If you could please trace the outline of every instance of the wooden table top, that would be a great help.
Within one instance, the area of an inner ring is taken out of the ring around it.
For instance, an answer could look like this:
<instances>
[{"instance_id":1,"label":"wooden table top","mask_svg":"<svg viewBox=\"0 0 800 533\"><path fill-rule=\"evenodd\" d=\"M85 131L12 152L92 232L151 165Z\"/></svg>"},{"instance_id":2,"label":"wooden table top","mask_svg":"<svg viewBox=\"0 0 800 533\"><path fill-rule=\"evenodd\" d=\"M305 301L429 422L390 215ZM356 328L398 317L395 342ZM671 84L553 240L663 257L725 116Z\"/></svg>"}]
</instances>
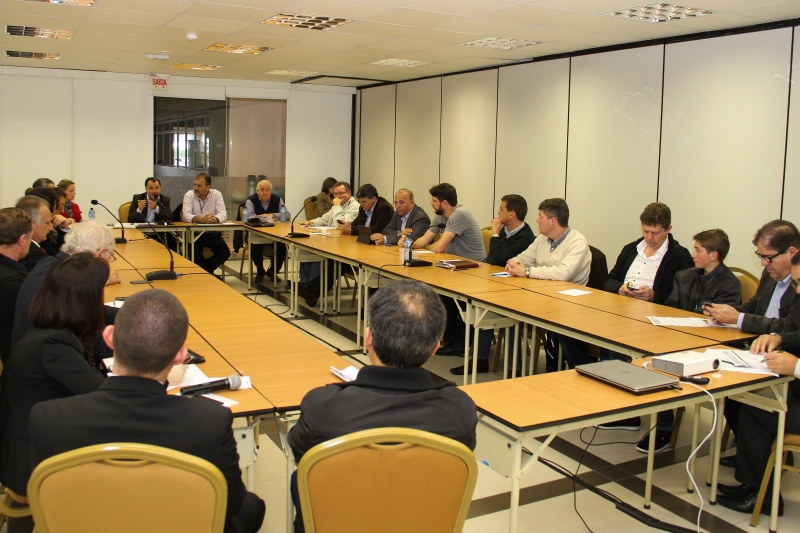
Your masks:
<instances>
[{"instance_id":1,"label":"wooden table top","mask_svg":"<svg viewBox=\"0 0 800 533\"><path fill-rule=\"evenodd\" d=\"M130 267L137 269L168 270L170 265L170 255L166 248L159 242L155 240L142 237L142 240L129 241L127 244L121 244L115 245L115 255L119 258L112 266L116 269L120 268L117 264L121 259ZM191 267L196 267L196 265L176 252L172 252L172 256L176 268Z\"/></svg>"}]
</instances>

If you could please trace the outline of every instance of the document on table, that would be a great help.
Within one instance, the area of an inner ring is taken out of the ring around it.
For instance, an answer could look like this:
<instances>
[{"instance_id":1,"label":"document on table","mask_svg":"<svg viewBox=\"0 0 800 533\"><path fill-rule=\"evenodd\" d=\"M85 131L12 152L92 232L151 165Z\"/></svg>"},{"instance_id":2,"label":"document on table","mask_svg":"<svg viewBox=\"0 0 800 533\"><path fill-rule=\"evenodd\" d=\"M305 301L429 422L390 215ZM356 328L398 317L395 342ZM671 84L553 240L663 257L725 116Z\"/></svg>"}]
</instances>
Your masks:
<instances>
[{"instance_id":1,"label":"document on table","mask_svg":"<svg viewBox=\"0 0 800 533\"><path fill-rule=\"evenodd\" d=\"M591 291L587 291L578 289L567 289L569 290L558 291L558 294L562 294L575 297L584 295L591 294Z\"/></svg>"},{"instance_id":2,"label":"document on table","mask_svg":"<svg viewBox=\"0 0 800 533\"><path fill-rule=\"evenodd\" d=\"M118 229L121 227L125 229L135 229L136 225L132 223L123 223L120 227L120 223L116 223L112 225L113 228L117 228Z\"/></svg>"},{"instance_id":3,"label":"document on table","mask_svg":"<svg viewBox=\"0 0 800 533\"><path fill-rule=\"evenodd\" d=\"M768 368L763 355L753 354L746 350L722 349L707 349L705 353L710 353L719 358L722 363L721 369L730 371L753 374L760 374L778 376L778 374L773 372Z\"/></svg>"},{"instance_id":4,"label":"document on table","mask_svg":"<svg viewBox=\"0 0 800 533\"><path fill-rule=\"evenodd\" d=\"M699 318L662 317L648 316L646 317L653 325L662 326L675 326L698 327L711 327L707 319Z\"/></svg>"},{"instance_id":5,"label":"document on table","mask_svg":"<svg viewBox=\"0 0 800 533\"><path fill-rule=\"evenodd\" d=\"M339 369L334 366L329 366L332 373L341 379L346 382L350 382L354 381L357 377L359 369L358 369L351 365L346 368L342 370Z\"/></svg>"},{"instance_id":6,"label":"document on table","mask_svg":"<svg viewBox=\"0 0 800 533\"><path fill-rule=\"evenodd\" d=\"M115 301L106 302L105 305L108 306L117 308L121 308L124 304L124 300L113 300Z\"/></svg>"}]
</instances>

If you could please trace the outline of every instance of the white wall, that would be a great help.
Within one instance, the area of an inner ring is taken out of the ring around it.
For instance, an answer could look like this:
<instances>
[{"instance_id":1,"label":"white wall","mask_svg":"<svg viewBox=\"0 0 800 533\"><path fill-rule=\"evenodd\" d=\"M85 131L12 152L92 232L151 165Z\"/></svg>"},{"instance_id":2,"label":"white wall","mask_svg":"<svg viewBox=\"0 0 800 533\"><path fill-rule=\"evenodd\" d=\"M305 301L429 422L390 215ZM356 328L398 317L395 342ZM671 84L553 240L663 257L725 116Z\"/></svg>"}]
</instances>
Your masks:
<instances>
[{"instance_id":1,"label":"white wall","mask_svg":"<svg viewBox=\"0 0 800 533\"><path fill-rule=\"evenodd\" d=\"M388 85L363 91L361 98L361 113L364 118L361 122L360 163L360 179L356 180L355 186L367 183L374 185L381 196L390 200L393 196L395 152L395 115L396 85Z\"/></svg>"},{"instance_id":2,"label":"white wall","mask_svg":"<svg viewBox=\"0 0 800 533\"><path fill-rule=\"evenodd\" d=\"M144 178L153 173L153 94L148 76L142 75L9 67L0 67L0 206L12 205L38 177L48 177L56 182L65 178L75 180L77 187L77 202L86 212L93 197L114 209L142 189ZM296 86L288 84L172 76L169 91L158 91L157 96L212 99L239 98L287 99L287 202L293 215L301 207L303 198L316 194L327 175L349 181L350 168L352 88ZM98 220L110 221L110 217L98 212Z\"/></svg>"},{"instance_id":3,"label":"white wall","mask_svg":"<svg viewBox=\"0 0 800 533\"><path fill-rule=\"evenodd\" d=\"M750 241L757 228L780 215L800 225L800 92L794 86L789 107L789 80L793 27L766 31L563 58L399 84L396 100L384 104L398 109L395 167L410 176L422 172L411 140L426 139L425 169L441 168L440 182L449 181L459 190L459 200L476 214L480 224L485 226L501 195L515 192L526 197L532 217L541 198L565 195L571 211L571 225L586 235L590 243L603 251L612 265L623 245L641 236L638 217L647 203L661 200L672 208L675 236L689 249L693 233L719 226L730 234L732 246L727 264L760 272ZM434 87L441 83L441 119L436 114ZM441 135L441 153L437 161L429 155L436 147L436 131ZM363 124L375 110L364 109L360 118Z\"/></svg>"}]
</instances>

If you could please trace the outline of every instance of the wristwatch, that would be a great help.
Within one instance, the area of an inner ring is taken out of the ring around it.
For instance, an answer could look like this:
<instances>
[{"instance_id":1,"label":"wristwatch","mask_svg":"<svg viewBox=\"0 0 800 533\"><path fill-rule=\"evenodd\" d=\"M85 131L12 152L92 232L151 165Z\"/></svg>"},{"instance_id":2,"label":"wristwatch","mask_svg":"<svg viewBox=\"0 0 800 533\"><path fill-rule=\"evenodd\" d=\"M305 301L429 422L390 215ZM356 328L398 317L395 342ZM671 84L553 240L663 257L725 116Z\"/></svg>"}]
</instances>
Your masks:
<instances>
[{"instance_id":1,"label":"wristwatch","mask_svg":"<svg viewBox=\"0 0 800 533\"><path fill-rule=\"evenodd\" d=\"M530 267L526 267L524 271L525 277L530 277Z\"/></svg>"},{"instance_id":2,"label":"wristwatch","mask_svg":"<svg viewBox=\"0 0 800 533\"><path fill-rule=\"evenodd\" d=\"M772 332L768 334L771 336L775 336L778 337L779 341L778 349L782 344L782 338L778 333Z\"/></svg>"}]
</instances>

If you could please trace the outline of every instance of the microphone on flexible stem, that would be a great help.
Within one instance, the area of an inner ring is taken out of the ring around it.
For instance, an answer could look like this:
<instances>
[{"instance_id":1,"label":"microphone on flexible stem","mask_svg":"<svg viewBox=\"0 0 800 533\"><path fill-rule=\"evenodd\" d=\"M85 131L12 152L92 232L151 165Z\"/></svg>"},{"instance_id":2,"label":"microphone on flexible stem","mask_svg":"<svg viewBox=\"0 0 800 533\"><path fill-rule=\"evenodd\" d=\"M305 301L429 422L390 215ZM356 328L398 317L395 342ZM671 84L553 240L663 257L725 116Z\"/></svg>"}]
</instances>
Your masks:
<instances>
[{"instance_id":1,"label":"microphone on flexible stem","mask_svg":"<svg viewBox=\"0 0 800 533\"><path fill-rule=\"evenodd\" d=\"M315 198L311 198L306 201L298 212L292 220L291 223L291 230L287 237L292 238L308 238L311 236L307 233L297 232L294 231L294 222L301 212L303 212L306 205L315 200Z\"/></svg>"},{"instance_id":2,"label":"microphone on flexible stem","mask_svg":"<svg viewBox=\"0 0 800 533\"><path fill-rule=\"evenodd\" d=\"M238 375L232 375L226 378L196 385L181 388L178 394L180 396L187 396L191 397L198 396L221 390L238 390L242 384L242 378Z\"/></svg>"},{"instance_id":3,"label":"microphone on flexible stem","mask_svg":"<svg viewBox=\"0 0 800 533\"><path fill-rule=\"evenodd\" d=\"M417 259L413 259L413 251L410 258L409 256L404 263L405 266L413 267L417 267L432 266L432 263L429 261ZM445 223L441 223L436 226L440 230L440 234L445 229L446 225Z\"/></svg>"},{"instance_id":4,"label":"microphone on flexible stem","mask_svg":"<svg viewBox=\"0 0 800 533\"><path fill-rule=\"evenodd\" d=\"M124 227L122 221L108 208L97 200L94 199L90 201L92 205L99 205L105 209L116 221L120 223L121 231L121 237L115 238L115 244L123 244L128 242L124 235Z\"/></svg>"},{"instance_id":5,"label":"microphone on flexible stem","mask_svg":"<svg viewBox=\"0 0 800 533\"><path fill-rule=\"evenodd\" d=\"M155 202L160 208L165 210L168 214L169 210L161 203L160 198L160 197L156 196ZM163 225L169 225L173 223L169 221L164 220L166 221L163 221Z\"/></svg>"},{"instance_id":6,"label":"microphone on flexible stem","mask_svg":"<svg viewBox=\"0 0 800 533\"><path fill-rule=\"evenodd\" d=\"M146 274L146 278L147 282L161 280L173 280L177 279L177 274L174 270L174 258L171 250L165 241L154 228L152 223L148 221L145 215L145 221L152 231L156 239L168 250L170 257L170 266L169 270L163 270L151 272Z\"/></svg>"}]
</instances>

